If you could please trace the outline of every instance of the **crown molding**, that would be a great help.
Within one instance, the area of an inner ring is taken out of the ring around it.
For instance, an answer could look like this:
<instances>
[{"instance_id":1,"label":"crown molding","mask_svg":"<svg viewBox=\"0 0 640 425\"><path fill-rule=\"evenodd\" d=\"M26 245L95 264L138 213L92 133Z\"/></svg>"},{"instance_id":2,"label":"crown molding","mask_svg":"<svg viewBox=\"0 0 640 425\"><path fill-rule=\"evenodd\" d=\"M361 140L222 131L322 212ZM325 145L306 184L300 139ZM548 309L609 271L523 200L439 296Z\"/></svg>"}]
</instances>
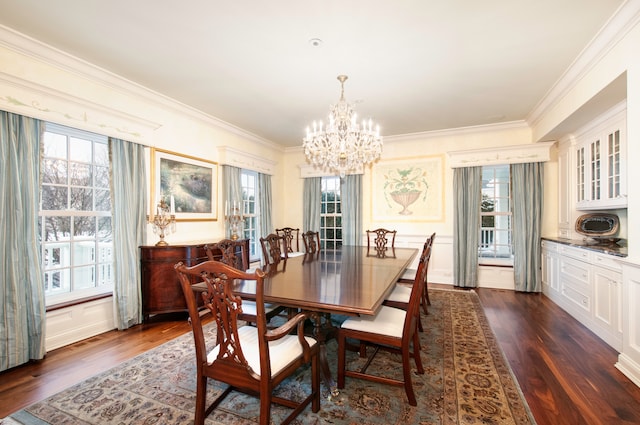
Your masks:
<instances>
[{"instance_id":1,"label":"crown molding","mask_svg":"<svg viewBox=\"0 0 640 425\"><path fill-rule=\"evenodd\" d=\"M532 110L526 121L534 128L546 114L568 94L602 59L608 53L635 27L640 23L640 2L633 0L628 0L623 3L602 28L540 101Z\"/></svg>"},{"instance_id":2,"label":"crown molding","mask_svg":"<svg viewBox=\"0 0 640 425\"><path fill-rule=\"evenodd\" d=\"M10 50L43 63L127 96L140 98L149 103L166 109L228 132L255 143L282 152L282 146L203 112L171 98L74 56L0 24L0 45Z\"/></svg>"}]
</instances>

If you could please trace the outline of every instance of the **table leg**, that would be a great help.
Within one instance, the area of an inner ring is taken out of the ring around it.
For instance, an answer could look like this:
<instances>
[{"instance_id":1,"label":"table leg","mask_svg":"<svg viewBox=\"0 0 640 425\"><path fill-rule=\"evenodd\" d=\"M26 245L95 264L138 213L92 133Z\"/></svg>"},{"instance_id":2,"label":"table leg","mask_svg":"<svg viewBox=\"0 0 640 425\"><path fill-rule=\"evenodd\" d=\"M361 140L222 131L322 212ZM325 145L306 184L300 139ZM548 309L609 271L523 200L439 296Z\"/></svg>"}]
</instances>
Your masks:
<instances>
[{"instance_id":1,"label":"table leg","mask_svg":"<svg viewBox=\"0 0 640 425\"><path fill-rule=\"evenodd\" d=\"M326 345L327 340L335 337L336 328L331 324L330 315L329 313L313 313L314 327L314 336L319 344L319 359L321 370L321 377L324 383L329 390L332 396L336 397L339 393L336 382L332 376L328 361Z\"/></svg>"}]
</instances>

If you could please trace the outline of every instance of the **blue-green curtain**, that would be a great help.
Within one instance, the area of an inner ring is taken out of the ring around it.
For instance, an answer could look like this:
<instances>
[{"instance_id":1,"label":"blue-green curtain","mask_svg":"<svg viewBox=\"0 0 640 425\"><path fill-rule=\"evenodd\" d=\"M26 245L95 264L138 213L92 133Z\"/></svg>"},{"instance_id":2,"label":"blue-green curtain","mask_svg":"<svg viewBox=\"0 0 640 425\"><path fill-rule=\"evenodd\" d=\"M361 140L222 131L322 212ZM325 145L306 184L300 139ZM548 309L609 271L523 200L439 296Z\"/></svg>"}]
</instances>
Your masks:
<instances>
[{"instance_id":1,"label":"blue-green curtain","mask_svg":"<svg viewBox=\"0 0 640 425\"><path fill-rule=\"evenodd\" d=\"M342 222L342 237L343 245L362 245L362 174L348 175L341 179L341 200Z\"/></svg>"},{"instance_id":2,"label":"blue-green curtain","mask_svg":"<svg viewBox=\"0 0 640 425\"><path fill-rule=\"evenodd\" d=\"M322 197L321 186L322 177L319 177L304 178L303 195L303 232L310 231L314 231L319 232L320 228L320 213Z\"/></svg>"},{"instance_id":3,"label":"blue-green curtain","mask_svg":"<svg viewBox=\"0 0 640 425\"><path fill-rule=\"evenodd\" d=\"M454 239L453 243L454 253L454 285L461 287L477 287L478 277L478 251L482 181L482 167L463 167L454 169L453 182L454 214Z\"/></svg>"},{"instance_id":4,"label":"blue-green curtain","mask_svg":"<svg viewBox=\"0 0 640 425\"><path fill-rule=\"evenodd\" d=\"M40 137L41 125L38 120L0 111L0 232L2 239L0 246L0 370L5 370L27 362L31 359L42 359L45 354L45 306L44 287L38 228L38 218L40 187Z\"/></svg>"},{"instance_id":5,"label":"blue-green curtain","mask_svg":"<svg viewBox=\"0 0 640 425\"><path fill-rule=\"evenodd\" d=\"M233 205L235 203L241 204L243 198L243 194L241 182L241 177L242 169L240 168L227 165L222 165L223 183L223 200L224 205ZM225 233L227 237L231 237L231 228L227 222L225 225Z\"/></svg>"},{"instance_id":6,"label":"blue-green curtain","mask_svg":"<svg viewBox=\"0 0 640 425\"><path fill-rule=\"evenodd\" d=\"M540 244L543 202L543 191L544 169L543 163L537 162L533 163L515 164L511 165L512 193L513 204L512 209L513 218L512 227L514 258L514 270L515 290L526 292L541 292L541 248Z\"/></svg>"},{"instance_id":7,"label":"blue-green curtain","mask_svg":"<svg viewBox=\"0 0 640 425\"><path fill-rule=\"evenodd\" d=\"M258 173L258 188L260 208L260 230L264 236L275 231L272 225L272 193L271 176L266 174Z\"/></svg>"},{"instance_id":8,"label":"blue-green curtain","mask_svg":"<svg viewBox=\"0 0 640 425\"><path fill-rule=\"evenodd\" d=\"M123 330L140 323L142 319L141 279L140 275L139 246L146 244L146 230L147 226L146 217L148 206L146 182L146 171L145 150L144 146L122 140L109 138L111 173L111 188L114 270L114 312L117 328Z\"/></svg>"}]
</instances>

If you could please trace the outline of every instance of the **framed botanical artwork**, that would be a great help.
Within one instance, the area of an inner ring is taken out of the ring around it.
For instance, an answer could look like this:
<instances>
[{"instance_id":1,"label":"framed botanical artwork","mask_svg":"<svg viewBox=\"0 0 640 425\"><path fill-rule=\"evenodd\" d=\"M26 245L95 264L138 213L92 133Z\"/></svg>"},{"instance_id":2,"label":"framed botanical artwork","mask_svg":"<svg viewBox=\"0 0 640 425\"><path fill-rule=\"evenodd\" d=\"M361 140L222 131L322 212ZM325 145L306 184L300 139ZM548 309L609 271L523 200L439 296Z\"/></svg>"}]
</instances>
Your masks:
<instances>
[{"instance_id":1,"label":"framed botanical artwork","mask_svg":"<svg viewBox=\"0 0 640 425\"><path fill-rule=\"evenodd\" d=\"M444 217L444 182L443 155L386 160L375 163L372 168L372 221L442 221Z\"/></svg>"},{"instance_id":2,"label":"framed botanical artwork","mask_svg":"<svg viewBox=\"0 0 640 425\"><path fill-rule=\"evenodd\" d=\"M171 206L171 210L175 211L176 221L198 221L217 220L217 193L218 163L159 149L151 149L151 194L150 205L152 209L152 217L155 212L156 207L160 200L164 200L166 204Z\"/></svg>"}]
</instances>

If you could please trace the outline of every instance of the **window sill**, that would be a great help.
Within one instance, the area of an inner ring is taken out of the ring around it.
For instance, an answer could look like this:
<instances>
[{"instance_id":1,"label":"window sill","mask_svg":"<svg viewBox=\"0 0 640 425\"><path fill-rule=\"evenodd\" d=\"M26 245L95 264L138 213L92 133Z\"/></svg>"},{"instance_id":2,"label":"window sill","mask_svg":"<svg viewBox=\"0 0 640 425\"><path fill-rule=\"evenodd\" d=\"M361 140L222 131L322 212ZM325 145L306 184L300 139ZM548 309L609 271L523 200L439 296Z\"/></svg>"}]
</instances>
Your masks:
<instances>
[{"instance_id":1,"label":"window sill","mask_svg":"<svg viewBox=\"0 0 640 425\"><path fill-rule=\"evenodd\" d=\"M49 312L81 304L106 298L114 296L111 292L105 293L79 298L50 305L46 305L46 312Z\"/></svg>"}]
</instances>

